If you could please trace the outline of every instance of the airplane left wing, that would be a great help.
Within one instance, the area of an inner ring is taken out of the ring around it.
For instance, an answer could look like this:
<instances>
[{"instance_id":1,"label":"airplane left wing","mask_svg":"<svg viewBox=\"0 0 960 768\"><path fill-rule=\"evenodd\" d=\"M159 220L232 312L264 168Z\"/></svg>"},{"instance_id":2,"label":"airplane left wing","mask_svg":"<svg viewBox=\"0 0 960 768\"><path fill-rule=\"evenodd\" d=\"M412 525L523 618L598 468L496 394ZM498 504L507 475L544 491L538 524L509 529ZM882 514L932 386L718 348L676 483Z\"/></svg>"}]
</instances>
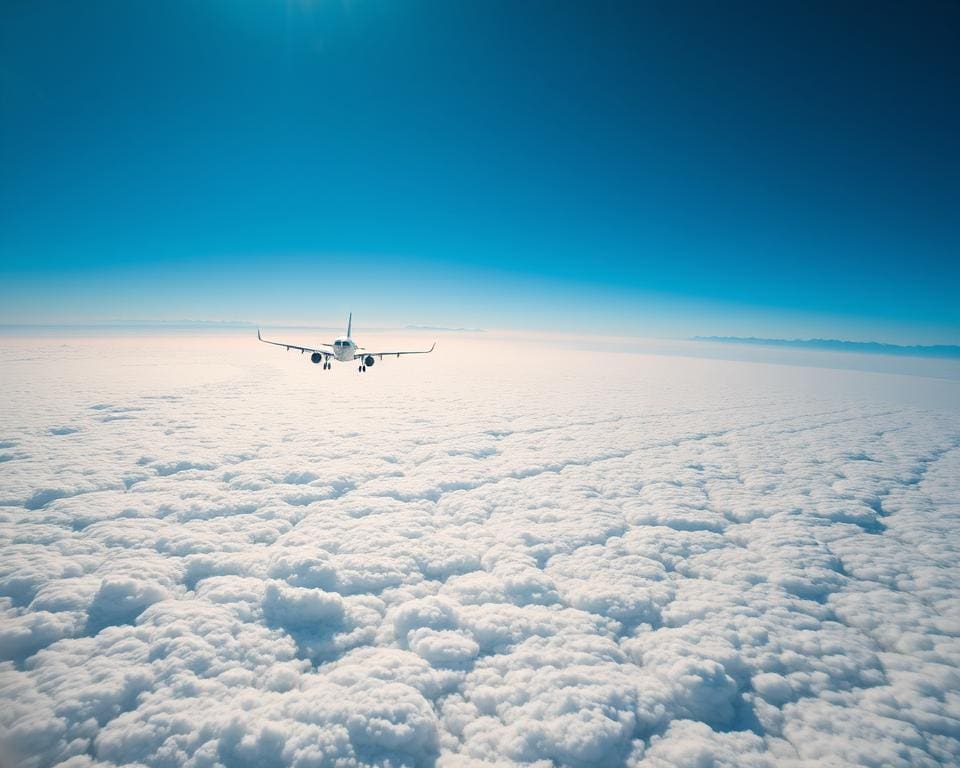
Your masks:
<instances>
[{"instance_id":1,"label":"airplane left wing","mask_svg":"<svg viewBox=\"0 0 960 768\"><path fill-rule=\"evenodd\" d=\"M309 348L291 344L263 339L258 328L258 340L264 343L285 347L287 350L294 349L302 352L308 352L312 353L316 352L328 356L332 354L332 348L328 345L321 345L321 347L327 347L326 349L322 348Z\"/></svg>"},{"instance_id":2,"label":"airplane left wing","mask_svg":"<svg viewBox=\"0 0 960 768\"><path fill-rule=\"evenodd\" d=\"M385 356L395 356L419 354L427 354L433 351L436 345L435 341L428 350L405 351L374 351L358 350L354 356L354 359L360 359L367 356L371 356L382 359Z\"/></svg>"}]
</instances>

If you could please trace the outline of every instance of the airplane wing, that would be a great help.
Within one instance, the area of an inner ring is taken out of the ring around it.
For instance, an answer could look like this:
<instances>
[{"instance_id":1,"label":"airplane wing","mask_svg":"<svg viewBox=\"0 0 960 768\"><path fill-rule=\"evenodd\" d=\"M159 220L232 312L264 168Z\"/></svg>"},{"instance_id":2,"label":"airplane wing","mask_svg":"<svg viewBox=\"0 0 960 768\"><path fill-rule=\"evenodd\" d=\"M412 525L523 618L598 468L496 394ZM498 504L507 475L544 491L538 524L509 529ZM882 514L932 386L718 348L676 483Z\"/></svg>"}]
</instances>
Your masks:
<instances>
[{"instance_id":1,"label":"airplane wing","mask_svg":"<svg viewBox=\"0 0 960 768\"><path fill-rule=\"evenodd\" d=\"M318 352L325 355L332 355L332 349L331 345L320 345L322 348L309 348L291 344L263 339L258 328L258 340L264 343L285 347L287 350L294 349L303 352Z\"/></svg>"},{"instance_id":2,"label":"airplane wing","mask_svg":"<svg viewBox=\"0 0 960 768\"><path fill-rule=\"evenodd\" d=\"M358 350L353 359L358 359L363 358L369 355L375 357L382 359L385 356L394 356L418 354L427 354L433 351L436 345L435 341L428 350L405 351L372 351Z\"/></svg>"}]
</instances>

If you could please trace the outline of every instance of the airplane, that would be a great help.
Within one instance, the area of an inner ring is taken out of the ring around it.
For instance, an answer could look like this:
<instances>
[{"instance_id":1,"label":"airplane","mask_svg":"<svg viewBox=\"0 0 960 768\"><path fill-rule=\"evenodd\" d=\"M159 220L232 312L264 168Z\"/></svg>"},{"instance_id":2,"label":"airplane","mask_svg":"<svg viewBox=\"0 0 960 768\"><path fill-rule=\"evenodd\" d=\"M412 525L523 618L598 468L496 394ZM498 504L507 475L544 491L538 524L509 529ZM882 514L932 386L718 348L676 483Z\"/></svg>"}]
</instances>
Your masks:
<instances>
[{"instance_id":1,"label":"airplane","mask_svg":"<svg viewBox=\"0 0 960 768\"><path fill-rule=\"evenodd\" d=\"M346 335L336 338L332 344L321 344L319 349L310 348L263 339L259 327L257 333L259 341L270 344L285 347L287 351L294 348L302 353L310 353L310 359L312 363L317 364L323 363L323 369L329 371L332 367L331 359L340 362L353 362L359 360L358 372L365 372L368 367L372 367L378 358L382 360L384 356L424 354L432 353L436 345L435 341L428 350L406 351L369 352L365 348L358 346L351 336L352 326L352 311L349 315Z\"/></svg>"}]
</instances>

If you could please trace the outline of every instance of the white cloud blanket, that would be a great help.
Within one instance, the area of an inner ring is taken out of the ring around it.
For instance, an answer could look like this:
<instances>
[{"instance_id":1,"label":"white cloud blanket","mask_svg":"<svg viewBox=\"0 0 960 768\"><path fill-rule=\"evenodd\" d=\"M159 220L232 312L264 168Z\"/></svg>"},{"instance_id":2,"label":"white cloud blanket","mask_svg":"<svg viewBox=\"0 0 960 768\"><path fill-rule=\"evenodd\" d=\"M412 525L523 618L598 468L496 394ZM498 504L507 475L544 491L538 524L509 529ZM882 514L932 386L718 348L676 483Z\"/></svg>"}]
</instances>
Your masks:
<instances>
[{"instance_id":1,"label":"white cloud blanket","mask_svg":"<svg viewBox=\"0 0 960 768\"><path fill-rule=\"evenodd\" d=\"M6 766L469 766L519 764L583 766L949 765L960 760L960 416L947 406L957 385L913 377L624 354L581 355L531 346L507 354L486 342L442 344L431 360L385 360L363 375L344 365L326 373L301 358L232 341L144 339L29 345L7 339L2 345L0 469L0 764Z\"/></svg>"}]
</instances>

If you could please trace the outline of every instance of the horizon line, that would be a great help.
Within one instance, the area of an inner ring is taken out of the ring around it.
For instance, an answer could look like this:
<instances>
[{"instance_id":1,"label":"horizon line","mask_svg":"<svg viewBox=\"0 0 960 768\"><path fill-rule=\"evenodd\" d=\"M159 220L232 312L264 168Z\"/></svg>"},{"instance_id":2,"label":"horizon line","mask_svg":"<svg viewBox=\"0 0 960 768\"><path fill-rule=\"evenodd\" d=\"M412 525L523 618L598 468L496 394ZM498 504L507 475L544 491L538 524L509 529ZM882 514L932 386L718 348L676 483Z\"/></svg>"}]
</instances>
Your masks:
<instances>
[{"instance_id":1,"label":"horizon line","mask_svg":"<svg viewBox=\"0 0 960 768\"><path fill-rule=\"evenodd\" d=\"M693 336L690 340L712 343L783 347L832 351L924 357L949 358L960 358L960 345L948 344L938 344L930 345L914 344L908 345L874 341L857 341L827 338L787 339L752 337L722 336Z\"/></svg>"},{"instance_id":2,"label":"horizon line","mask_svg":"<svg viewBox=\"0 0 960 768\"><path fill-rule=\"evenodd\" d=\"M960 344L902 344L872 340L866 341L819 337L774 338L751 336L702 335L686 336L650 336L636 333L616 334L564 330L552 332L560 336L617 337L625 339L646 339L679 342L683 341L732 345L786 347L800 349L953 359L960 358ZM0 333L14 334L32 331L81 330L128 330L225 331L254 330L258 328L300 330L338 330L340 324L256 323L244 320L179 320L24 323L0 323ZM407 323L395 326L369 326L366 332L399 331L426 331L447 333L482 334L501 332L527 332L536 336L543 336L544 330L498 328L494 329Z\"/></svg>"}]
</instances>

